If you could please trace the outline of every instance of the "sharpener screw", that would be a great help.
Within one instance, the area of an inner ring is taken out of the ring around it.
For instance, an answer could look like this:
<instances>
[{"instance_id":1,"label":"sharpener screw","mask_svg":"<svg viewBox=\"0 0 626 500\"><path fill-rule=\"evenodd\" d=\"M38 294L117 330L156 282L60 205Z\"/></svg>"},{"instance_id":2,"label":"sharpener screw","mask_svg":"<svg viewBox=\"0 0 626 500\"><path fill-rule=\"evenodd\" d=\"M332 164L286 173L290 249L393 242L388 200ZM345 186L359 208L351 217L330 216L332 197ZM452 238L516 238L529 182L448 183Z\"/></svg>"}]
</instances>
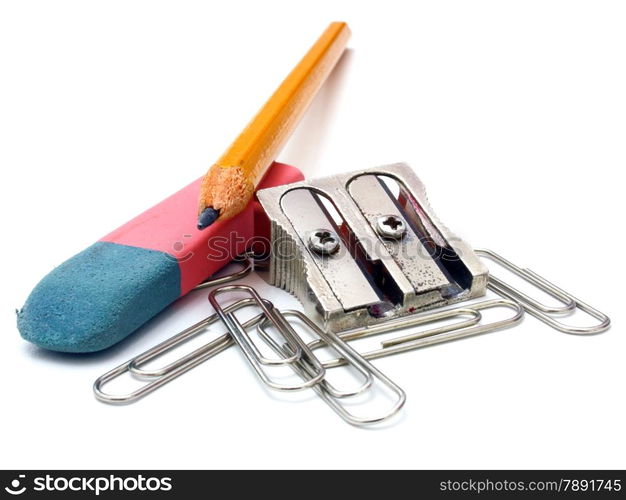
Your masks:
<instances>
[{"instance_id":1,"label":"sharpener screw","mask_svg":"<svg viewBox=\"0 0 626 500\"><path fill-rule=\"evenodd\" d=\"M387 215L376 218L376 230L381 237L392 239L399 239L403 237L406 232L406 226L404 221L399 217L395 215Z\"/></svg>"},{"instance_id":2,"label":"sharpener screw","mask_svg":"<svg viewBox=\"0 0 626 500\"><path fill-rule=\"evenodd\" d=\"M308 245L311 250L321 255L329 255L335 253L339 248L339 237L331 230L322 228L314 230L309 236L308 241Z\"/></svg>"}]
</instances>

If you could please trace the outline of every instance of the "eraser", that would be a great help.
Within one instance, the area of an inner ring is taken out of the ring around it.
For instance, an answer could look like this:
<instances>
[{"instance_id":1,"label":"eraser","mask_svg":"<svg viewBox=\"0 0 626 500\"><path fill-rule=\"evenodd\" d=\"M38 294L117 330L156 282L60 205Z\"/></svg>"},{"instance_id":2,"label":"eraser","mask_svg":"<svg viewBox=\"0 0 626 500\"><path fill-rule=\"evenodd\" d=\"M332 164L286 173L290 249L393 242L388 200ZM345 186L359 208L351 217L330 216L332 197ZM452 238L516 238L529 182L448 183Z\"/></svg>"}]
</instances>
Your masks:
<instances>
[{"instance_id":1,"label":"eraser","mask_svg":"<svg viewBox=\"0 0 626 500\"><path fill-rule=\"evenodd\" d=\"M24 339L46 349L74 353L94 352L108 348L126 337L178 298L184 295L247 249L257 236L269 237L261 208L256 200L251 201L245 210L232 219L216 222L204 230L197 230L197 205L201 178L154 206L54 269L32 291L17 317L18 329ZM274 163L259 185L259 189L295 182L303 179L302 173L293 166Z\"/></svg>"}]
</instances>

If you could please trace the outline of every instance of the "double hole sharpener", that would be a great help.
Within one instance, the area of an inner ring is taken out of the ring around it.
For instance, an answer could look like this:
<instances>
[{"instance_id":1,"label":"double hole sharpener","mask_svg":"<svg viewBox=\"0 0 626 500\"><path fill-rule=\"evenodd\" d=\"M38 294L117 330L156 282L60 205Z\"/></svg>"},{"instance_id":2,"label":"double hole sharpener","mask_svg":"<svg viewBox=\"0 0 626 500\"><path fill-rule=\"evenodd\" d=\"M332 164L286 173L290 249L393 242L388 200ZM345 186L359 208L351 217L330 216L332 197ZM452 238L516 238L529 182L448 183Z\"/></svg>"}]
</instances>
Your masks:
<instances>
[{"instance_id":1,"label":"double hole sharpener","mask_svg":"<svg viewBox=\"0 0 626 500\"><path fill-rule=\"evenodd\" d=\"M437 219L428 202L424 186L407 164L394 164L260 190L257 195L271 223L271 251L268 280L272 284L293 293L302 303L307 313L317 318L327 331L339 332L369 325L478 297L485 294L489 272L469 246L453 234Z\"/></svg>"}]
</instances>

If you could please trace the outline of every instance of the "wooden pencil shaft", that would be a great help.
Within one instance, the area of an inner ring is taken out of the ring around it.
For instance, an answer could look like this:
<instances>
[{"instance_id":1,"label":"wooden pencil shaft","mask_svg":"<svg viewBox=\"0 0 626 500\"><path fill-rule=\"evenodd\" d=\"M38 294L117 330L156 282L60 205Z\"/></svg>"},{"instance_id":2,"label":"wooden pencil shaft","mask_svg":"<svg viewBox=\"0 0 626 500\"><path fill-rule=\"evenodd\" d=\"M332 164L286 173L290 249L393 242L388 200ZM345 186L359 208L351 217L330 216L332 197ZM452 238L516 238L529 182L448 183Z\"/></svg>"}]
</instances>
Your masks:
<instances>
[{"instance_id":1,"label":"wooden pencil shaft","mask_svg":"<svg viewBox=\"0 0 626 500\"><path fill-rule=\"evenodd\" d=\"M304 113L342 54L350 34L346 23L335 22L330 25L242 132L216 163L223 167L240 166L256 185L263 172L276 157L278 153L302 117Z\"/></svg>"},{"instance_id":2,"label":"wooden pencil shaft","mask_svg":"<svg viewBox=\"0 0 626 500\"><path fill-rule=\"evenodd\" d=\"M214 165L209 170L205 176L201 185L198 210L201 217L208 216L210 225L218 214L220 220L228 219L243 210L253 195L255 187L267 169L274 160L344 51L350 32L346 23L333 22L329 26L246 127ZM206 227L199 219L199 228Z\"/></svg>"}]
</instances>

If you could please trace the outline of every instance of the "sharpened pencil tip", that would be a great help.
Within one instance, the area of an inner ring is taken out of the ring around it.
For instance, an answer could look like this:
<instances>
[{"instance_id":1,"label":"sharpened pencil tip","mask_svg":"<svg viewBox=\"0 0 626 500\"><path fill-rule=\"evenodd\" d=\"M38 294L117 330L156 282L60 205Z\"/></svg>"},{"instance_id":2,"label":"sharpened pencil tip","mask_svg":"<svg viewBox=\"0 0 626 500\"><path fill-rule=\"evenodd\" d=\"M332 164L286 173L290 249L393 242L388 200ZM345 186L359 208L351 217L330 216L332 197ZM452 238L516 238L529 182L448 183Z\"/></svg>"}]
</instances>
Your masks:
<instances>
[{"instance_id":1,"label":"sharpened pencil tip","mask_svg":"<svg viewBox=\"0 0 626 500\"><path fill-rule=\"evenodd\" d=\"M198 217L197 229L202 230L212 225L219 216L220 212L211 207L206 207Z\"/></svg>"}]
</instances>

